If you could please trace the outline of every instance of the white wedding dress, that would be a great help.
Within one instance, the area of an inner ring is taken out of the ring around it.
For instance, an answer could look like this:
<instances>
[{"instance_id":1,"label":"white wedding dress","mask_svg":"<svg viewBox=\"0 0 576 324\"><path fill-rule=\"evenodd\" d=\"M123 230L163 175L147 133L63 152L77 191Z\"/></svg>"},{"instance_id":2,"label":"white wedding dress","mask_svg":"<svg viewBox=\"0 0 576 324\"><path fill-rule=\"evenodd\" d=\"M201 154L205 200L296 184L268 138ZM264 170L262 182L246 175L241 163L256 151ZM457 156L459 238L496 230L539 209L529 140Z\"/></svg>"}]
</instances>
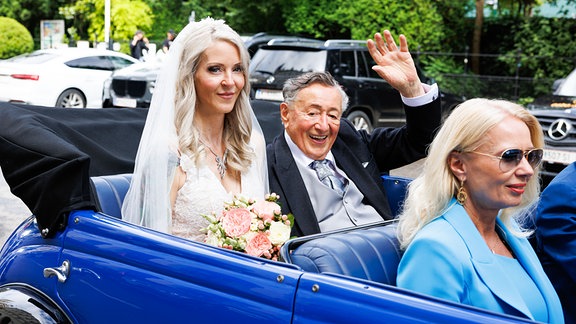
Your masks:
<instances>
[{"instance_id":1,"label":"white wedding dress","mask_svg":"<svg viewBox=\"0 0 576 324\"><path fill-rule=\"evenodd\" d=\"M214 212L218 215L224 210L224 202L230 202L235 194L227 192L215 174L207 166L197 168L188 156L183 155L180 160L180 164L182 168L186 173L186 179L184 184L178 192L174 207L172 211L172 223L171 234L188 239L203 242L207 235L200 230L209 226L209 222L201 215L206 215ZM257 175L251 171L247 174L243 174L241 178L242 195L259 200L264 198L265 189L261 184L262 180L250 175Z\"/></svg>"},{"instance_id":2,"label":"white wedding dress","mask_svg":"<svg viewBox=\"0 0 576 324\"><path fill-rule=\"evenodd\" d=\"M135 165L130 187L123 202L122 211L122 219L131 223L165 233L169 233L196 240L203 241L205 236L199 231L209 223L200 215L222 210L224 202L232 199L233 194L226 191L215 174L205 167L194 166L190 160L181 162L187 177L184 185L177 195L175 206L171 207L170 192L178 161L179 140L175 122L175 109L176 88L180 75L180 60L186 53L186 40L200 29L209 28L227 37L236 38L237 34L220 20L204 20L200 22L192 22L183 28L171 46L162 69L158 75L155 88L135 160ZM249 109L252 129L249 144L254 150L254 158L248 170L241 175L242 194L260 200L268 191L268 180L266 160L266 145L264 135L253 110ZM244 88L237 100L243 101L243 106L250 106L248 88ZM196 106L192 105L189 109L189 115L194 116ZM245 52L246 68L249 59ZM193 125L193 118L188 124Z\"/></svg>"}]
</instances>

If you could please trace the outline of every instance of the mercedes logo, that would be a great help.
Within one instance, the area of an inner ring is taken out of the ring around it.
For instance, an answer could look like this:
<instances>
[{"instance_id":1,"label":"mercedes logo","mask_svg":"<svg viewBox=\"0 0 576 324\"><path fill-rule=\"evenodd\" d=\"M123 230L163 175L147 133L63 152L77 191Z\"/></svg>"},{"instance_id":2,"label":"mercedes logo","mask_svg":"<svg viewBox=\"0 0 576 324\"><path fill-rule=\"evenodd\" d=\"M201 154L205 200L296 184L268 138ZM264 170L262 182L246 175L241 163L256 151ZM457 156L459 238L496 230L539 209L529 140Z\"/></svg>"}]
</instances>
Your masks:
<instances>
[{"instance_id":1,"label":"mercedes logo","mask_svg":"<svg viewBox=\"0 0 576 324\"><path fill-rule=\"evenodd\" d=\"M567 137L572 127L571 121L566 119L557 119L557 120L553 122L547 132L550 138L554 140L561 140Z\"/></svg>"}]
</instances>

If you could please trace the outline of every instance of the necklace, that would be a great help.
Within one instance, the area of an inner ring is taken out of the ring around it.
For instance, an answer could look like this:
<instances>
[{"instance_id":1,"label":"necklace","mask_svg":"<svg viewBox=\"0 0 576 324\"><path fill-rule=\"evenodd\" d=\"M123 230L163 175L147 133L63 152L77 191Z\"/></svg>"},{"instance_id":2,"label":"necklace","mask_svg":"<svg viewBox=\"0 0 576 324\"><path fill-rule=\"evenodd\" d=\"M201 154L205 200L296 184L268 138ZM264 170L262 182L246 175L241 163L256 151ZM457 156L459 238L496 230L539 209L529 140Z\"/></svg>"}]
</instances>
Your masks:
<instances>
[{"instance_id":1,"label":"necklace","mask_svg":"<svg viewBox=\"0 0 576 324\"><path fill-rule=\"evenodd\" d=\"M498 230L495 230L496 234L496 239L494 243L490 244L486 238L481 233L481 235L485 242L488 247L493 254L496 254L495 249L498 245L500 243L505 244L502 240L499 233L498 234ZM468 210L467 212L470 216L473 223L480 233L480 228L478 219L475 214L471 213L468 213ZM466 210L466 207L463 208Z\"/></svg>"},{"instance_id":2,"label":"necklace","mask_svg":"<svg viewBox=\"0 0 576 324\"><path fill-rule=\"evenodd\" d=\"M498 235L498 238L494 244L493 244L491 248L491 252L494 254L496 254L495 249L498 244L501 240Z\"/></svg>"},{"instance_id":3,"label":"necklace","mask_svg":"<svg viewBox=\"0 0 576 324\"><path fill-rule=\"evenodd\" d=\"M226 165L227 159L228 149L226 148L222 157L218 156L212 149L211 147L207 145L204 141L200 140L200 141L204 146L208 148L211 153L215 156L215 160L219 174L220 174L221 179L223 179L225 175L227 169Z\"/></svg>"}]
</instances>

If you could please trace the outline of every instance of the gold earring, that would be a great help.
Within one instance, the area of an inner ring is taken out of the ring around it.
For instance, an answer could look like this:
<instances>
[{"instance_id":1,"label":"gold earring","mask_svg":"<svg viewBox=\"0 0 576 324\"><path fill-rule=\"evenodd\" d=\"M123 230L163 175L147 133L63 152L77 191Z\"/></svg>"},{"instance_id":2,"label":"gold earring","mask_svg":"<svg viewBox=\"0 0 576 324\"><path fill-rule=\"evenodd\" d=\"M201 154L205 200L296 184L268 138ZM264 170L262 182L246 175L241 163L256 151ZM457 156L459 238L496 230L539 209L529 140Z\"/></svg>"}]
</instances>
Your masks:
<instances>
[{"instance_id":1,"label":"gold earring","mask_svg":"<svg viewBox=\"0 0 576 324\"><path fill-rule=\"evenodd\" d=\"M464 182L462 179L460 182L460 187L459 185L458 192L456 198L457 198L457 202L461 205L463 205L465 202L467 198L467 195L464 189L463 184L464 186Z\"/></svg>"}]
</instances>

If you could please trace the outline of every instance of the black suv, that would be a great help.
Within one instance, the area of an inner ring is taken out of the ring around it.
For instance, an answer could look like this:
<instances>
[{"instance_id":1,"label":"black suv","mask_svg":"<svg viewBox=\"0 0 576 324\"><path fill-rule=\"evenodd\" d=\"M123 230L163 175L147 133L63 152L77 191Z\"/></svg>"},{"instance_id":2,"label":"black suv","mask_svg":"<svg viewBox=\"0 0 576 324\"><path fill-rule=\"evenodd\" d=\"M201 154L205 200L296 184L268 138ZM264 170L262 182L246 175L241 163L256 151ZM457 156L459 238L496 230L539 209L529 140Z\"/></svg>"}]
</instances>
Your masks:
<instances>
[{"instance_id":1,"label":"black suv","mask_svg":"<svg viewBox=\"0 0 576 324\"><path fill-rule=\"evenodd\" d=\"M288 35L268 34L264 32L261 32L250 36L245 37L244 42L245 46L249 53L251 58L252 58L257 51L258 51L261 46L265 45L273 39L277 42L279 38L280 39L295 41L295 42L302 41L310 41L315 39L307 38L295 35Z\"/></svg>"},{"instance_id":2,"label":"black suv","mask_svg":"<svg viewBox=\"0 0 576 324\"><path fill-rule=\"evenodd\" d=\"M383 126L398 126L405 123L405 115L402 105L400 94L391 86L374 72L371 67L375 64L367 49L365 41L344 40L310 41L296 41L284 39L275 39L260 47L252 59L250 67L250 81L252 88L251 96L255 99L277 101L283 101L281 90L285 81L290 78L303 73L313 71L328 71L338 80L350 98L349 108L342 114L353 122L356 128L371 131L374 127ZM441 93L443 110L445 114L450 111L465 99L451 94ZM419 74L423 83L433 83L418 69Z\"/></svg>"}]
</instances>

